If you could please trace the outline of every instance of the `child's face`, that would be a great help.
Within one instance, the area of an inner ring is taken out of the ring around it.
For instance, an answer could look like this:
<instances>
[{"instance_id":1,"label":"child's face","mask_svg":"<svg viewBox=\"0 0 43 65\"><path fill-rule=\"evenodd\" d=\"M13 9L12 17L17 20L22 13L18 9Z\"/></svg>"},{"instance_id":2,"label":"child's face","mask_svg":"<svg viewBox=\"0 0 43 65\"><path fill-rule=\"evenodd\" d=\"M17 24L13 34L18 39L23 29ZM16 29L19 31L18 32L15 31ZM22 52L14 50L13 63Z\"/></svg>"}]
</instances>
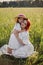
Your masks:
<instances>
[{"instance_id":1,"label":"child's face","mask_svg":"<svg viewBox=\"0 0 43 65\"><path fill-rule=\"evenodd\" d=\"M25 29L25 28L27 25L27 20L23 20L25 21L21 22L21 28L24 29Z\"/></svg>"},{"instance_id":2,"label":"child's face","mask_svg":"<svg viewBox=\"0 0 43 65\"><path fill-rule=\"evenodd\" d=\"M21 24L23 22L23 18L18 18L19 23Z\"/></svg>"}]
</instances>

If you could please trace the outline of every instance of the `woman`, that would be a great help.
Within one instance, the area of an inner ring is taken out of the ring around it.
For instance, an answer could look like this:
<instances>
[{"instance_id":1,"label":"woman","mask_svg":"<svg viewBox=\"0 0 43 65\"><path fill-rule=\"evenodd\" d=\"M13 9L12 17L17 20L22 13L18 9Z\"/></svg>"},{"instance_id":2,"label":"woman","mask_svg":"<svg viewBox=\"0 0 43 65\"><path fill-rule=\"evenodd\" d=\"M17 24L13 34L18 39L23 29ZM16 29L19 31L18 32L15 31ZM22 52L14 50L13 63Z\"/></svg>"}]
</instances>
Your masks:
<instances>
[{"instance_id":1,"label":"woman","mask_svg":"<svg viewBox=\"0 0 43 65\"><path fill-rule=\"evenodd\" d=\"M23 18L24 14L22 17L20 14L20 18L24 19L21 21L23 22L20 22L21 31L18 32L18 30L17 32L16 30L14 31L13 32L13 33L15 36L19 44L22 44L19 46L20 47L15 50L8 47L9 45L8 43L7 47L7 51L9 55L12 55L17 58L25 58L29 56L34 53L34 47L33 46L28 39L28 31L27 31L30 25L29 20L28 22L28 18L27 20L26 17ZM17 18L18 18L18 17L17 16ZM15 32L15 31L16 32L15 34Z\"/></svg>"}]
</instances>

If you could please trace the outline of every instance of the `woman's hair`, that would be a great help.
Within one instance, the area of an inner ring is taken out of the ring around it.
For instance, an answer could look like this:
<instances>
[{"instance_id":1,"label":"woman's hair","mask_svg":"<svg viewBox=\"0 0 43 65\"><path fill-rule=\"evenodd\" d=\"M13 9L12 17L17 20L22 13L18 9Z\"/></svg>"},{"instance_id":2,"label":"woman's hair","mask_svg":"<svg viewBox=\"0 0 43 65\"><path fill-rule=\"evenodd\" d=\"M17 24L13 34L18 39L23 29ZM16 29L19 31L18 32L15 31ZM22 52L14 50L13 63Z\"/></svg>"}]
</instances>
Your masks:
<instances>
[{"instance_id":1,"label":"woman's hair","mask_svg":"<svg viewBox=\"0 0 43 65\"><path fill-rule=\"evenodd\" d=\"M27 20L27 24L25 28L27 31L29 29L30 25L30 21Z\"/></svg>"}]
</instances>

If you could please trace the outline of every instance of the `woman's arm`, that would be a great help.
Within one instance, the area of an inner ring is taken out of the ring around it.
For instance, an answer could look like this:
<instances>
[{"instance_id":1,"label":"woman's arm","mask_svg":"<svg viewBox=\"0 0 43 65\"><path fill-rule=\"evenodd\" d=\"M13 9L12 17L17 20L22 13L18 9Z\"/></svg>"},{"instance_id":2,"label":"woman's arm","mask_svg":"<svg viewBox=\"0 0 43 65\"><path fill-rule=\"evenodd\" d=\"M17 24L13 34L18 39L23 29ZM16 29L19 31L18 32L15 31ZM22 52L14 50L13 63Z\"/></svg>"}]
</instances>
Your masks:
<instances>
[{"instance_id":1,"label":"woman's arm","mask_svg":"<svg viewBox=\"0 0 43 65\"><path fill-rule=\"evenodd\" d=\"M22 40L18 37L17 38L18 42L22 44L23 45L25 45Z\"/></svg>"}]
</instances>

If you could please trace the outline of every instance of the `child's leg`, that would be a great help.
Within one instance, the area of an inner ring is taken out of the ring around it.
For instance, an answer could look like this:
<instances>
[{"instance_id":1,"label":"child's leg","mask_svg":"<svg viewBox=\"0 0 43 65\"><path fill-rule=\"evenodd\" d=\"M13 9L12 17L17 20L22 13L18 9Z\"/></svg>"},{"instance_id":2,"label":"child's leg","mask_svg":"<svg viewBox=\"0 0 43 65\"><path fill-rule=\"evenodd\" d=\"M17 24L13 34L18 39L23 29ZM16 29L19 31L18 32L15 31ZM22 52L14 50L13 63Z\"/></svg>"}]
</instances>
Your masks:
<instances>
[{"instance_id":1,"label":"child's leg","mask_svg":"<svg viewBox=\"0 0 43 65\"><path fill-rule=\"evenodd\" d=\"M8 45L7 44L3 46L0 48L0 53L2 54L6 54L7 53L7 49Z\"/></svg>"},{"instance_id":2,"label":"child's leg","mask_svg":"<svg viewBox=\"0 0 43 65\"><path fill-rule=\"evenodd\" d=\"M7 49L7 53L12 54L12 50L14 50L8 47Z\"/></svg>"}]
</instances>

